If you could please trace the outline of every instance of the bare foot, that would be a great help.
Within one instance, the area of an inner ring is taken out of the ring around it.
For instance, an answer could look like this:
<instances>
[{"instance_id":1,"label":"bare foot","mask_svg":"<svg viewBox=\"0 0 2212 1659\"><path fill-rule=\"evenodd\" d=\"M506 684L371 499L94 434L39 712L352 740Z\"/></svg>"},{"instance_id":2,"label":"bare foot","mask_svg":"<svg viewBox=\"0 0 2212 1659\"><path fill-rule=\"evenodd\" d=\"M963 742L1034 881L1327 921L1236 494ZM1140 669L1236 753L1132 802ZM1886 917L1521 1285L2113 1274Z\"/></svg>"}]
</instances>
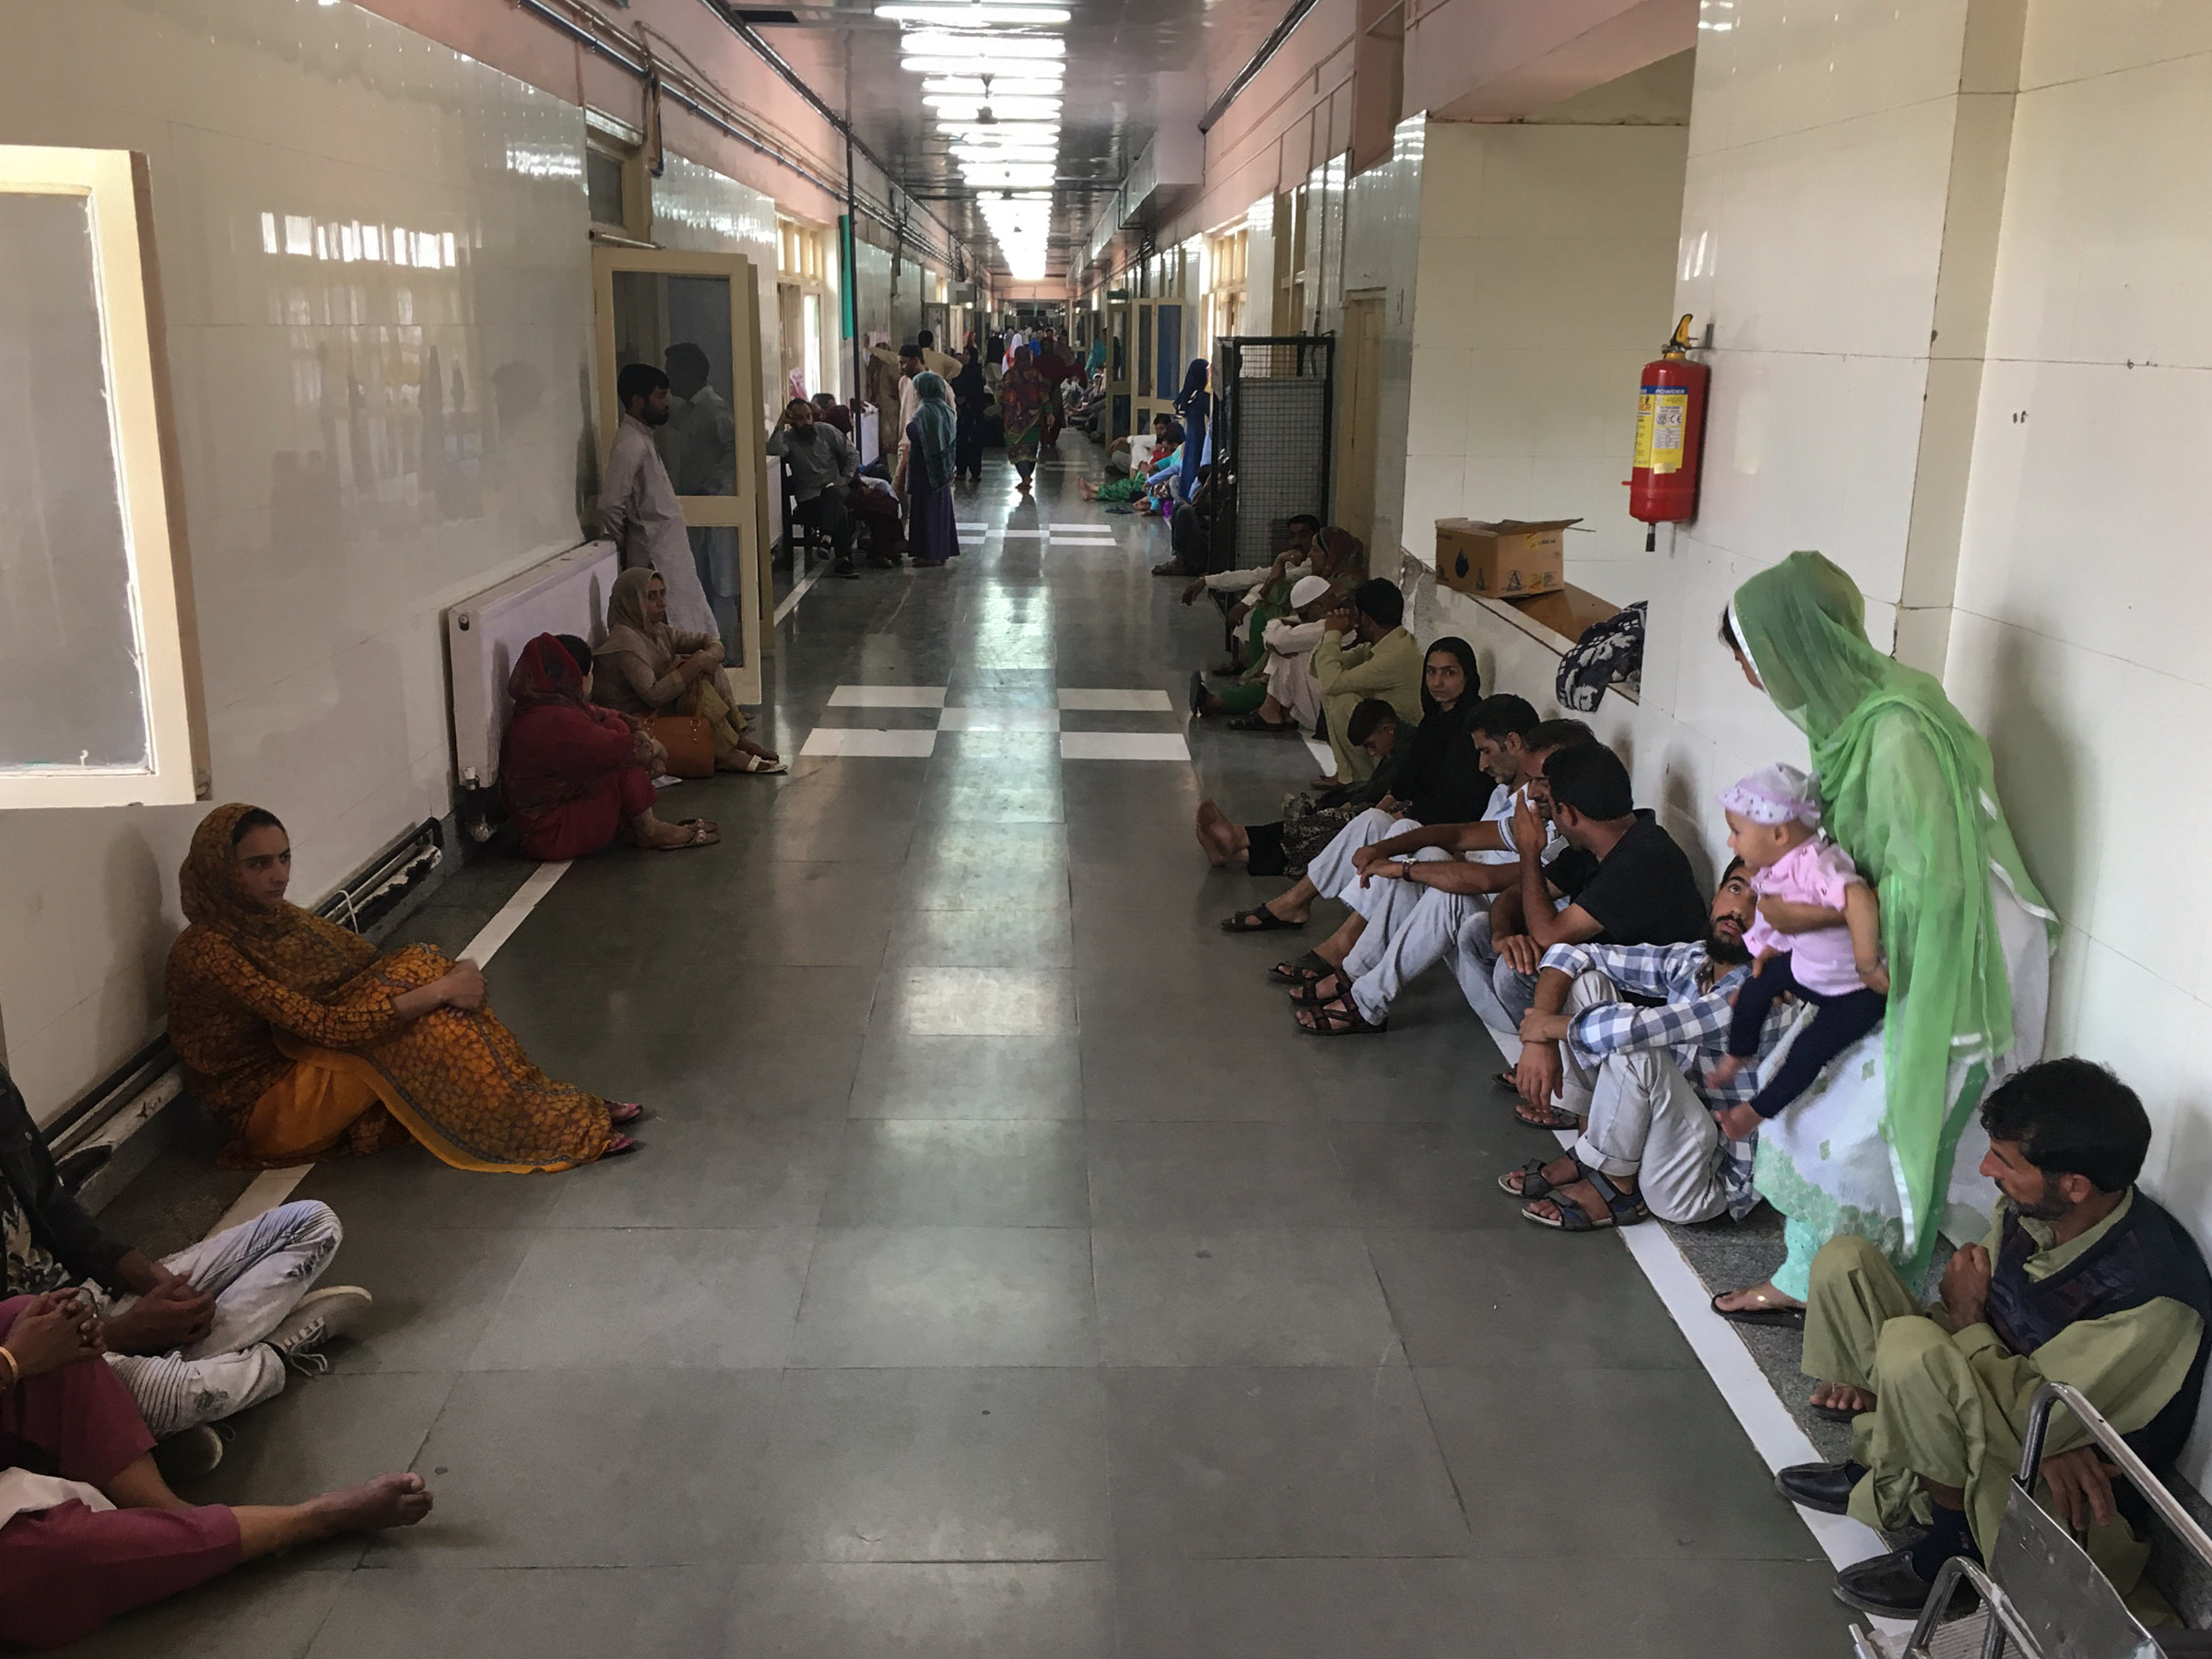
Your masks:
<instances>
[{"instance_id":1,"label":"bare foot","mask_svg":"<svg viewBox=\"0 0 2212 1659\"><path fill-rule=\"evenodd\" d=\"M1195 832L1210 865L1220 868L1227 861L1227 852L1218 828L1226 816L1209 800L1201 801L1195 818Z\"/></svg>"},{"instance_id":2,"label":"bare foot","mask_svg":"<svg viewBox=\"0 0 2212 1659\"><path fill-rule=\"evenodd\" d=\"M1847 1384L1823 1382L1811 1394L1808 1402L1812 1406L1859 1414L1877 1409L1877 1396L1870 1391Z\"/></svg>"},{"instance_id":3,"label":"bare foot","mask_svg":"<svg viewBox=\"0 0 2212 1659\"><path fill-rule=\"evenodd\" d=\"M715 844L720 839L718 827L710 820L693 819L674 825L649 815L643 821L632 825L641 845L653 850L670 850Z\"/></svg>"},{"instance_id":4,"label":"bare foot","mask_svg":"<svg viewBox=\"0 0 2212 1659\"><path fill-rule=\"evenodd\" d=\"M1781 1293L1770 1282L1722 1293L1712 1300L1715 1310L1723 1312L1802 1311L1806 1304Z\"/></svg>"},{"instance_id":5,"label":"bare foot","mask_svg":"<svg viewBox=\"0 0 2212 1659\"><path fill-rule=\"evenodd\" d=\"M429 1513L434 1500L421 1477L411 1473L387 1473L359 1486L331 1492L312 1500L311 1506L323 1513L337 1531L378 1531L416 1524Z\"/></svg>"}]
</instances>

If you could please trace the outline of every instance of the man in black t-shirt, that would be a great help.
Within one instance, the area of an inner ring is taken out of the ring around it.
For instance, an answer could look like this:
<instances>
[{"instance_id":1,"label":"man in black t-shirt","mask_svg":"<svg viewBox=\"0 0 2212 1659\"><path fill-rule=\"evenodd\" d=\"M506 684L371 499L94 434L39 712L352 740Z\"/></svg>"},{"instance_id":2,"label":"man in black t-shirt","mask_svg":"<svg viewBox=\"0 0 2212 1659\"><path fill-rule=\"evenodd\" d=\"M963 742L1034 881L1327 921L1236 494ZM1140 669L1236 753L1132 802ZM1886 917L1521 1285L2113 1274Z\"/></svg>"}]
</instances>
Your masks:
<instances>
[{"instance_id":1,"label":"man in black t-shirt","mask_svg":"<svg viewBox=\"0 0 2212 1659\"><path fill-rule=\"evenodd\" d=\"M1519 852L1519 882L1498 894L1487 912L1450 904L1447 893L1424 897L1385 952L1398 971L1361 978L1345 997L1333 998L1300 1015L1300 1027L1324 1036L1384 1030L1389 990L1430 960L1448 961L1476 1013L1497 1033L1515 1034L1533 1002L1543 950L1555 944L1672 944L1704 937L1707 908L1686 856L1649 811L1635 810L1627 770L1611 749L1589 742L1551 751L1515 809L1512 842ZM1546 864L1546 815L1569 846Z\"/></svg>"}]
</instances>

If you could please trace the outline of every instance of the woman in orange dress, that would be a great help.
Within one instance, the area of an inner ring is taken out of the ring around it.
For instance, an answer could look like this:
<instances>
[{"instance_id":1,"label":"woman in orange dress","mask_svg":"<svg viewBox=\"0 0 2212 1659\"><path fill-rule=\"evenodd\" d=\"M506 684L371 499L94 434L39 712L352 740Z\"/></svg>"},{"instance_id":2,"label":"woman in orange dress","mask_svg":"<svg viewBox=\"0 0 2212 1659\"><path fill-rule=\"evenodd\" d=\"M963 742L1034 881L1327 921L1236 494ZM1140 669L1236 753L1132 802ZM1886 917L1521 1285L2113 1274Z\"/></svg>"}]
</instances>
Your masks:
<instances>
[{"instance_id":1,"label":"woman in orange dress","mask_svg":"<svg viewBox=\"0 0 2212 1659\"><path fill-rule=\"evenodd\" d=\"M282 823L263 809L234 803L216 809L198 828L181 874L182 906L190 924L171 947L165 978L170 1038L185 1065L189 1087L233 1132L220 1160L229 1167L280 1167L328 1157L371 1153L415 1139L452 1167L498 1173L566 1170L637 1146L611 1126L635 1119L639 1106L610 1102L543 1075L485 1004L484 982L476 965L418 944L382 957L367 940L285 900L292 853Z\"/></svg>"}]
</instances>

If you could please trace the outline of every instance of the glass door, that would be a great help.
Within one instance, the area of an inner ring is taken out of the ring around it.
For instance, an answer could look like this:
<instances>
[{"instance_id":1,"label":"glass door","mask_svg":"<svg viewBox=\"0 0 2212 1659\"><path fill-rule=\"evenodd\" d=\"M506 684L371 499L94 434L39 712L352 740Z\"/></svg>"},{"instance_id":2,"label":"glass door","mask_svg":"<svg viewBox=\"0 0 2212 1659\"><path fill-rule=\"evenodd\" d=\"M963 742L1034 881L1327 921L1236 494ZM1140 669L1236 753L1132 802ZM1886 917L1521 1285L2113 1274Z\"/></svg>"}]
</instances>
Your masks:
<instances>
[{"instance_id":1,"label":"glass door","mask_svg":"<svg viewBox=\"0 0 2212 1659\"><path fill-rule=\"evenodd\" d=\"M632 249L600 243L593 251L601 460L604 465L622 418L614 390L621 367L640 360L664 369L670 380L671 418L653 432L654 441L679 500L700 580L723 636L726 667L742 701L760 700L765 524L764 441L758 412L761 397L759 301L752 262L741 255Z\"/></svg>"}]
</instances>

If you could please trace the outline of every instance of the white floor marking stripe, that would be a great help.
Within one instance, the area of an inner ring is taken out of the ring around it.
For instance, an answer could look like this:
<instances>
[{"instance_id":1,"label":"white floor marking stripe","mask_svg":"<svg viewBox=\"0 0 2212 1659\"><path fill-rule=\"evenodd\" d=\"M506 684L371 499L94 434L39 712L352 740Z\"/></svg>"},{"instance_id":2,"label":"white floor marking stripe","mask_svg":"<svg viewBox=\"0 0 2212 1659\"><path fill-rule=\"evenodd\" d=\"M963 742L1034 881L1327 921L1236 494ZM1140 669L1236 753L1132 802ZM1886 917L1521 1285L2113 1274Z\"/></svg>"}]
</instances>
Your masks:
<instances>
[{"instance_id":1,"label":"white floor marking stripe","mask_svg":"<svg viewBox=\"0 0 2212 1659\"><path fill-rule=\"evenodd\" d=\"M817 582L828 568L827 562L794 585L791 592L776 606L771 618L771 628L778 626L794 610L800 602Z\"/></svg>"},{"instance_id":2,"label":"white floor marking stripe","mask_svg":"<svg viewBox=\"0 0 2212 1659\"><path fill-rule=\"evenodd\" d=\"M941 708L945 702L947 688L921 686L878 684L841 684L834 688L829 701L830 707L857 707Z\"/></svg>"},{"instance_id":3,"label":"white floor marking stripe","mask_svg":"<svg viewBox=\"0 0 2212 1659\"><path fill-rule=\"evenodd\" d=\"M1063 732L1060 735L1060 757L1065 760L1187 761L1190 754L1180 733Z\"/></svg>"},{"instance_id":4,"label":"white floor marking stripe","mask_svg":"<svg viewBox=\"0 0 2212 1659\"><path fill-rule=\"evenodd\" d=\"M569 860L537 865L516 891L458 954L481 965L488 963L570 867ZM314 1165L305 1164L261 1171L209 1230L207 1237L251 1221L284 1203Z\"/></svg>"},{"instance_id":5,"label":"white floor marking stripe","mask_svg":"<svg viewBox=\"0 0 2212 1659\"><path fill-rule=\"evenodd\" d=\"M493 957L570 867L569 860L539 865L504 905L459 954L482 966Z\"/></svg>"},{"instance_id":6,"label":"white floor marking stripe","mask_svg":"<svg viewBox=\"0 0 2212 1659\"><path fill-rule=\"evenodd\" d=\"M1336 762L1334 753L1327 743L1310 737L1304 737L1304 744L1322 769L1324 775L1332 776L1335 774Z\"/></svg>"}]
</instances>

